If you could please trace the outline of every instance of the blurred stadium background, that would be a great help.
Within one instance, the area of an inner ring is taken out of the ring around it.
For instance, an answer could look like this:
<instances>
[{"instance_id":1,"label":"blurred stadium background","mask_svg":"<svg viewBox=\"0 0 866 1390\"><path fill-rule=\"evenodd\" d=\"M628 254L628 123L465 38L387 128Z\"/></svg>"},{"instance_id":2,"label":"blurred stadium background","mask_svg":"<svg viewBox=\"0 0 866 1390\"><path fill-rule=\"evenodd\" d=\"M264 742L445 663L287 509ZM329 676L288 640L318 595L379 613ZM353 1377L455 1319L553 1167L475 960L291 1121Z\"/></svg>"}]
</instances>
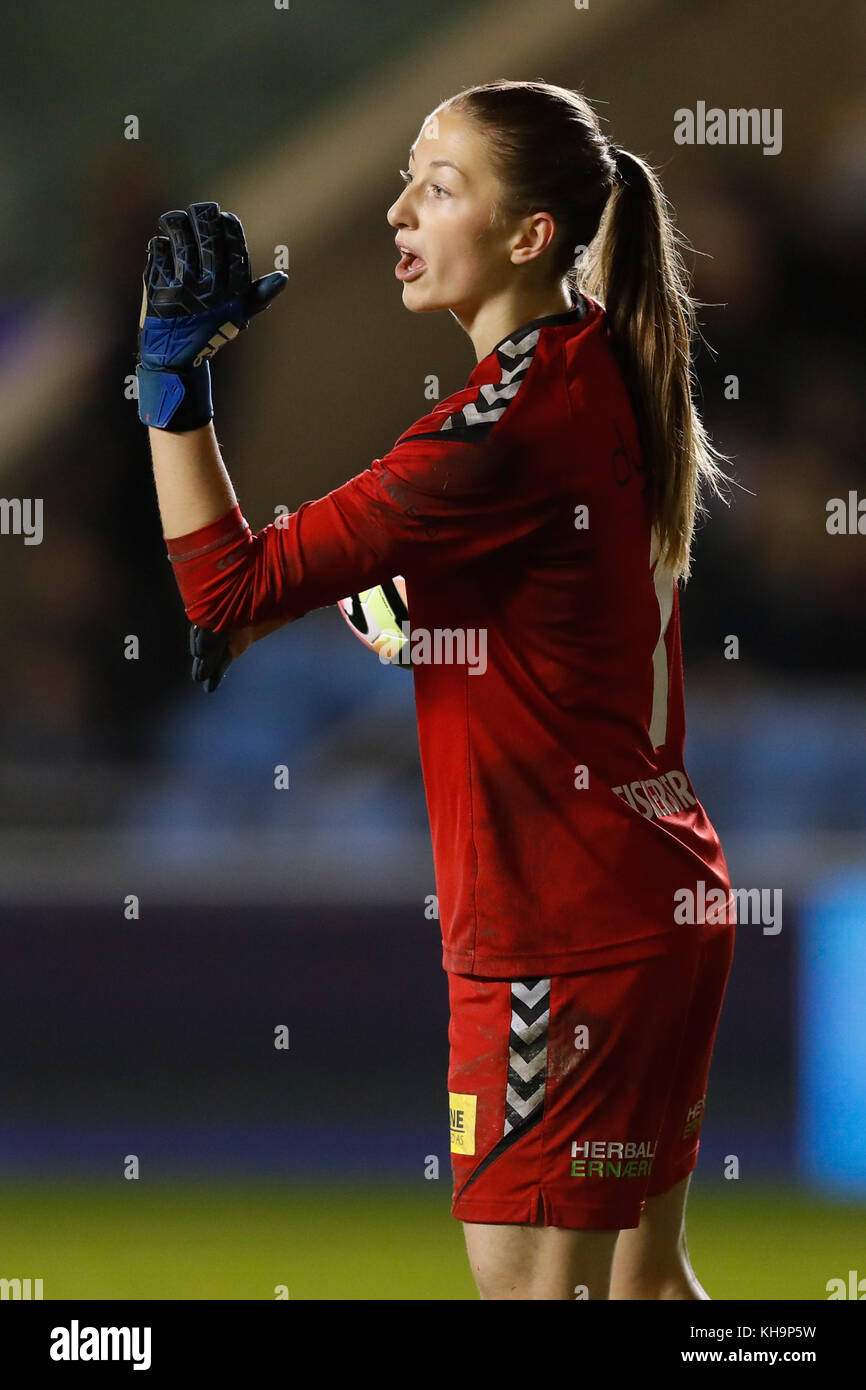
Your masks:
<instances>
[{"instance_id":1,"label":"blurred stadium background","mask_svg":"<svg viewBox=\"0 0 866 1390\"><path fill-rule=\"evenodd\" d=\"M43 1277L46 1297L270 1298L281 1283L293 1298L474 1298L459 1227L448 1214L446 983L426 898L435 891L408 676L382 667L351 639L334 607L312 614L250 650L211 697L190 682L186 622L164 552L144 433L129 395L145 247L161 211L211 197L242 217L258 275L289 247L290 291L215 368L216 427L246 515L254 529L358 473L426 409L424 378L435 372L443 397L462 386L475 361L449 316L411 317L402 309L386 212L422 117L457 88L496 77L539 77L584 90L608 122L611 137L656 164L689 241L706 340L699 358L703 408L717 445L734 457L741 488L701 531L683 607L690 774L724 841L735 886L783 889L782 932L743 926L717 1049L688 1229L696 1268L714 1298L825 1299L828 1279L866 1273L866 901L865 540L826 534L826 502L865 487L863 382L855 375L862 316L866 160L862 6L853 4L609 0L580 10L568 0L418 0L412 5L155 0L143 11L92 0L69 9L37 0L6 15L0 126L7 158L0 278L0 493L45 500L42 544L2 534L0 733L0 1048L0 1277ZM673 112L697 103L783 109L783 148L676 146ZM273 790L275 764L290 766L291 790ZM122 1177L129 1154L140 1158L139 1182ZM140 659L124 659L126 635L140 637ZM288 1051L272 1046L278 1024L289 1027ZM724 659L728 635L740 637L740 659ZM139 117L139 139L123 138L127 116ZM128 894L139 897L139 920L124 917Z\"/></svg>"}]
</instances>

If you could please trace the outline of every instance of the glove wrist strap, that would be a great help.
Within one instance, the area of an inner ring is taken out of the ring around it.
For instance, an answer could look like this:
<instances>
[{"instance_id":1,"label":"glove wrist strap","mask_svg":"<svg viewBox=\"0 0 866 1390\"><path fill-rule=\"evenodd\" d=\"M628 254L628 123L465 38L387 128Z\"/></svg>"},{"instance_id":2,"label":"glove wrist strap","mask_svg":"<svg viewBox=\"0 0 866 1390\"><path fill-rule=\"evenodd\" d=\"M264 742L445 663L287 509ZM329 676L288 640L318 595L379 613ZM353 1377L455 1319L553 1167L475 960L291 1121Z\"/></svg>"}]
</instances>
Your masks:
<instances>
[{"instance_id":1,"label":"glove wrist strap","mask_svg":"<svg viewBox=\"0 0 866 1390\"><path fill-rule=\"evenodd\" d=\"M171 432L185 432L205 426L213 417L210 368L206 361L197 367L155 370L138 363L137 368L139 418L142 423Z\"/></svg>"}]
</instances>

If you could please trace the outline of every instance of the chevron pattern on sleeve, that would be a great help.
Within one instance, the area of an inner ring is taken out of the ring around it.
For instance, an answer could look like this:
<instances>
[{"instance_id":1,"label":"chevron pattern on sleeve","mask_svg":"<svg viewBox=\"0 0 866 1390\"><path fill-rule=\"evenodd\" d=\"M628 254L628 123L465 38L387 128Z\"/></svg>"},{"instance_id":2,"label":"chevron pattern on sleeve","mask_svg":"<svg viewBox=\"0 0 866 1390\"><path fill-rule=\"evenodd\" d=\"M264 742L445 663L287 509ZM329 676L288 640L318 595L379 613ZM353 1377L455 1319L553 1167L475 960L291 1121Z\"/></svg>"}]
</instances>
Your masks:
<instances>
[{"instance_id":1,"label":"chevron pattern on sleeve","mask_svg":"<svg viewBox=\"0 0 866 1390\"><path fill-rule=\"evenodd\" d=\"M471 427L480 433L482 427L484 433L501 418L510 402L516 395L531 364L539 337L539 330L535 329L518 340L509 339L497 348L497 357L500 368L500 379L498 383L487 383L480 386L474 400L470 402L460 411L448 416L441 427L442 431L463 430Z\"/></svg>"},{"instance_id":2,"label":"chevron pattern on sleeve","mask_svg":"<svg viewBox=\"0 0 866 1390\"><path fill-rule=\"evenodd\" d=\"M511 982L511 1019L504 1130L505 1135L523 1124L543 1105L545 1090L551 982L548 977Z\"/></svg>"},{"instance_id":3,"label":"chevron pattern on sleeve","mask_svg":"<svg viewBox=\"0 0 866 1390\"><path fill-rule=\"evenodd\" d=\"M445 439L456 442L478 443L483 441L517 394L533 360L540 332L537 328L518 338L508 339L497 347L496 352L501 377L497 383L485 383L478 387L473 400L467 403L462 409L447 416L436 430L410 436L412 441L424 439Z\"/></svg>"}]
</instances>

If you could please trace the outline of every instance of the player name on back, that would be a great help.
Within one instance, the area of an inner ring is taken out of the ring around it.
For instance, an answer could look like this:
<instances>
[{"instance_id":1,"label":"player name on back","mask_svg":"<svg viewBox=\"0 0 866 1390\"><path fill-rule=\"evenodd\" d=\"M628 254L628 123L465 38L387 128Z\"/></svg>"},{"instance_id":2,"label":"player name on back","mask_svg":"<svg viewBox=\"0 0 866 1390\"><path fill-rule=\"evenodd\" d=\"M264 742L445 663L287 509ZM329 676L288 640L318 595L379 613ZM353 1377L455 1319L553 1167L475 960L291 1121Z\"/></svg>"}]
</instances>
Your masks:
<instances>
[{"instance_id":1,"label":"player name on back","mask_svg":"<svg viewBox=\"0 0 866 1390\"><path fill-rule=\"evenodd\" d=\"M677 814L697 805L697 801L691 790L687 776L683 770L672 770L653 778L639 780L610 788L614 793L626 800L633 809L639 810L645 818L662 817Z\"/></svg>"}]
</instances>

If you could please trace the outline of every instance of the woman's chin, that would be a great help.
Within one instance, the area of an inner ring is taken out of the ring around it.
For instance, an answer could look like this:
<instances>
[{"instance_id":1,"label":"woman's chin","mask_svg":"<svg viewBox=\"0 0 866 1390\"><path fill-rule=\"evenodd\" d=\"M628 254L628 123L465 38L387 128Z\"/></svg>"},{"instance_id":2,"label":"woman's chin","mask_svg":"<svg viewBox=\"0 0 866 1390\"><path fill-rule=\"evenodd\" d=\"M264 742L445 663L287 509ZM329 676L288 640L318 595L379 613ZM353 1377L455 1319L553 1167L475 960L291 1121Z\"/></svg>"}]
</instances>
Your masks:
<instances>
[{"instance_id":1,"label":"woman's chin","mask_svg":"<svg viewBox=\"0 0 866 1390\"><path fill-rule=\"evenodd\" d=\"M402 296L404 307L414 312L434 312L449 308L449 302L440 294L436 293L426 271L416 279L409 282L404 282L402 289Z\"/></svg>"}]
</instances>

